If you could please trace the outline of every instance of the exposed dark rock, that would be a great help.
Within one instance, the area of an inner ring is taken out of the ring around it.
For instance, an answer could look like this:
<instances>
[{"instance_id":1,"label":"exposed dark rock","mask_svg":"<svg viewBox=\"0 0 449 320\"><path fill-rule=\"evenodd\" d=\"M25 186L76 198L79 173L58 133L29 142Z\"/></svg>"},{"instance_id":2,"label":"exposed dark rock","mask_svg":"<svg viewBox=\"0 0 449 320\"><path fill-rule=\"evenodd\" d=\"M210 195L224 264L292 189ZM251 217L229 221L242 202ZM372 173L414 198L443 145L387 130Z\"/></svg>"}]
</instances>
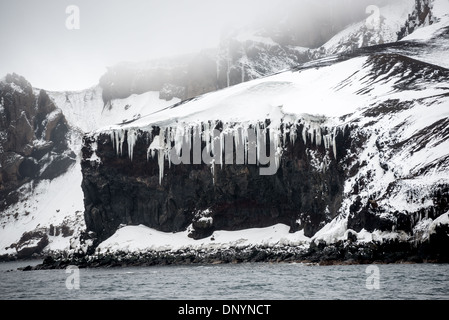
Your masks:
<instances>
[{"instance_id":1,"label":"exposed dark rock","mask_svg":"<svg viewBox=\"0 0 449 320\"><path fill-rule=\"evenodd\" d=\"M50 180L55 178L66 172L69 167L76 162L76 160L64 154L60 154L62 155L56 155L52 156L50 164L46 167L40 176L41 179L50 179Z\"/></svg>"},{"instance_id":2,"label":"exposed dark rock","mask_svg":"<svg viewBox=\"0 0 449 320\"><path fill-rule=\"evenodd\" d=\"M348 223L347 228L359 232L363 229L367 230L368 232L372 232L377 229L384 231L392 231L393 226L393 222L390 220L382 217L377 214L370 207L369 201L365 206L360 209L361 210L351 212L348 219ZM359 205L358 203L354 203L352 209L355 210Z\"/></svg>"},{"instance_id":3,"label":"exposed dark rock","mask_svg":"<svg viewBox=\"0 0 449 320\"><path fill-rule=\"evenodd\" d=\"M54 143L51 141L47 141L45 142L34 146L31 156L38 161L42 159L43 157L51 152L54 146Z\"/></svg>"},{"instance_id":4,"label":"exposed dark rock","mask_svg":"<svg viewBox=\"0 0 449 320\"><path fill-rule=\"evenodd\" d=\"M13 203L18 199L16 190L23 184L32 180L51 179L63 173L75 161L66 155L69 149L66 136L69 130L67 122L61 111L57 108L44 90L40 90L39 94L35 96L31 85L22 77L16 74L9 74L5 77L5 81L0 83L0 99L2 106L0 117L0 196L7 201L0 202L0 211Z\"/></svg>"},{"instance_id":5,"label":"exposed dark rock","mask_svg":"<svg viewBox=\"0 0 449 320\"><path fill-rule=\"evenodd\" d=\"M22 259L29 258L36 254L40 254L42 251L49 243L48 237L46 233L38 232L25 232L22 236L18 243L16 244L17 256L18 259Z\"/></svg>"},{"instance_id":6,"label":"exposed dark rock","mask_svg":"<svg viewBox=\"0 0 449 320\"><path fill-rule=\"evenodd\" d=\"M19 170L19 175L24 178L34 178L38 175L39 171L39 166L38 162L34 159L30 157L31 158L26 158L20 163Z\"/></svg>"},{"instance_id":7,"label":"exposed dark rock","mask_svg":"<svg viewBox=\"0 0 449 320\"><path fill-rule=\"evenodd\" d=\"M260 176L258 167L254 165L236 165L216 166L213 177L209 165L179 165L168 168L167 162L163 179L159 185L159 171L157 159L147 159L147 149L151 140L143 134L136 143L132 162L127 155L126 138L123 146L124 154L118 157L108 134L99 136L97 143L96 155L101 158L101 165L87 160L92 154L90 146L92 140L87 137L84 142L82 167L83 175L82 187L85 195L85 217L87 229L96 233L100 241L112 235L121 224L130 225L142 224L166 232L184 231L193 222L192 238L202 238L210 236L214 230L237 230L269 226L279 223L287 224L294 230L298 228L296 220L301 219L306 236L312 236L322 227L323 223L328 222L335 216L341 202L344 171L338 166L336 161L331 162L325 173L313 168L304 143L299 138L294 145L289 145L284 155L279 169L274 176ZM211 224L200 222L195 218L196 212L210 210ZM322 156L329 151L319 146L316 151ZM337 142L344 147L346 138L342 136ZM339 147L340 157L344 157L344 149Z\"/></svg>"},{"instance_id":8,"label":"exposed dark rock","mask_svg":"<svg viewBox=\"0 0 449 320\"><path fill-rule=\"evenodd\" d=\"M348 230L347 239L348 240L351 242L356 242L357 240L357 234L351 230Z\"/></svg>"},{"instance_id":9,"label":"exposed dark rock","mask_svg":"<svg viewBox=\"0 0 449 320\"><path fill-rule=\"evenodd\" d=\"M412 222L411 215L409 214L404 213L400 212L396 212L395 215L397 219L396 222L396 230L401 230L407 233L412 233L413 227L414 226Z\"/></svg>"}]
</instances>

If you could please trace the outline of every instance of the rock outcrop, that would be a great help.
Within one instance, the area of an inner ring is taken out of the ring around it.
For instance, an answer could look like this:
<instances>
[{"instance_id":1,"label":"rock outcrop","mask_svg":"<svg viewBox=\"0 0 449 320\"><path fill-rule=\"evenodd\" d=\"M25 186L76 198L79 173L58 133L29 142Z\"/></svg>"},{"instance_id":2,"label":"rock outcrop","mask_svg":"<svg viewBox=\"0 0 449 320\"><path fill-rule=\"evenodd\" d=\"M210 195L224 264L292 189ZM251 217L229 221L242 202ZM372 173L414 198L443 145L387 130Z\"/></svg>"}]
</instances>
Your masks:
<instances>
[{"instance_id":1,"label":"rock outcrop","mask_svg":"<svg viewBox=\"0 0 449 320\"><path fill-rule=\"evenodd\" d=\"M415 0L415 7L412 13L408 17L403 27L399 30L398 35L398 39L400 40L408 35L412 33L418 28L431 25L436 22L438 18L434 16L432 9L433 9L433 2L435 1L429 0Z\"/></svg>"},{"instance_id":2,"label":"rock outcrop","mask_svg":"<svg viewBox=\"0 0 449 320\"><path fill-rule=\"evenodd\" d=\"M67 122L61 110L57 109L45 91L35 92L30 84L22 77L15 74L8 74L0 84L0 199L0 211L17 201L19 187L27 182L43 179L52 179L65 172L68 167L75 162L75 154L69 150L66 136L69 130Z\"/></svg>"}]
</instances>

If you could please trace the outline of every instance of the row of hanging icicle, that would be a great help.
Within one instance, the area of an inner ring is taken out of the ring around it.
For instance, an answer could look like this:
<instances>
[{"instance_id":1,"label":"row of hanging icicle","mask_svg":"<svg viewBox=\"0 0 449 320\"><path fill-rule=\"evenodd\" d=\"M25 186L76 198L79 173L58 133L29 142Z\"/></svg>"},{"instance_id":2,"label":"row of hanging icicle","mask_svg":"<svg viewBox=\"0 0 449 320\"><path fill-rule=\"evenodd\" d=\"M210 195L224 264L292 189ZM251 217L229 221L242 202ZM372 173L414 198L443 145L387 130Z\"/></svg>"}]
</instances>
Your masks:
<instances>
[{"instance_id":1,"label":"row of hanging icicle","mask_svg":"<svg viewBox=\"0 0 449 320\"><path fill-rule=\"evenodd\" d=\"M155 134L156 128L152 128L148 131L151 143L147 151L147 158L158 156L159 174L159 179L161 183L164 173L164 162L167 160L171 166L171 150L180 156L182 148L189 147L188 153L189 155L192 147L192 135L197 135L205 145L207 152L217 156L215 139L220 139L218 154L218 162L210 163L212 171L216 164L224 166L225 139L229 136L233 137L234 147L244 149L245 161L248 160L249 141L251 129L257 137L268 134L274 145L276 166L279 167L282 151L287 143L295 144L298 138L305 144L311 143L317 146L324 145L325 150L331 150L335 159L337 155L336 138L339 128L335 127L331 130L322 127L316 122L301 121L299 124L283 123L279 127L267 126L258 122L254 124L221 124L218 138L215 129L219 122L205 122L198 124L181 125L159 128L159 133ZM127 141L129 159L133 159L134 148L142 129L115 129L110 132L111 140L118 156L123 154L123 141ZM255 139L258 165L261 147L259 143L262 139ZM298 125L302 123L302 131Z\"/></svg>"}]
</instances>

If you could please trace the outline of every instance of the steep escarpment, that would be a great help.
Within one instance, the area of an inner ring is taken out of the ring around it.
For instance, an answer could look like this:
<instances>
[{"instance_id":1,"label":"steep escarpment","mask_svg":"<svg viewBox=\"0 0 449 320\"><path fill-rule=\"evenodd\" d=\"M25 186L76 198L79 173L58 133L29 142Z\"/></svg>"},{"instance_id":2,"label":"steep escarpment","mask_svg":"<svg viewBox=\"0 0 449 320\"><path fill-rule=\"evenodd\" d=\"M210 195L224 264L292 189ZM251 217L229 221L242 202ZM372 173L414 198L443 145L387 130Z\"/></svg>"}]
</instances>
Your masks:
<instances>
[{"instance_id":1,"label":"steep escarpment","mask_svg":"<svg viewBox=\"0 0 449 320\"><path fill-rule=\"evenodd\" d=\"M66 136L68 132L68 124L61 110L57 109L44 90L35 93L32 87L23 77L14 74L6 76L0 84L0 184L0 192L1 198L0 207L1 211L18 200L19 187L25 183L33 180L37 181L41 179L52 179L64 172L75 162L75 154L69 149Z\"/></svg>"},{"instance_id":2,"label":"steep escarpment","mask_svg":"<svg viewBox=\"0 0 449 320\"><path fill-rule=\"evenodd\" d=\"M338 145L336 159L325 140L317 141L318 136L330 134L324 131L305 135L306 139L290 139L290 135L301 136L308 130L303 123L281 129L286 133L282 160L273 175L261 175L258 165L185 164L176 165L159 161L159 157L148 157L147 151L155 140L159 142L161 127L154 128L154 134L139 132L132 150L127 132L121 147L122 153L118 156L110 135L99 135L95 142L86 138L83 153L83 186L86 207L85 216L87 228L97 233L100 240L104 240L113 234L121 224L132 225L143 224L161 231L170 232L184 231L190 226L190 237L203 238L209 236L216 230L239 230L258 227L265 227L280 223L289 225L292 231L304 229L307 236L312 236L326 223L336 216L341 201L345 171L336 163L345 156L345 146L350 145L349 130L336 132L335 140ZM223 124L217 123L210 128L221 128ZM207 147L206 142L202 141L202 151ZM128 151L133 150L132 161ZM231 159L236 158L236 153L232 152ZM96 144L96 149L92 151L92 143ZM189 153L194 159L193 148ZM203 124L201 134L205 133ZM172 144L168 137L166 143ZM92 157L95 151L95 161Z\"/></svg>"}]
</instances>

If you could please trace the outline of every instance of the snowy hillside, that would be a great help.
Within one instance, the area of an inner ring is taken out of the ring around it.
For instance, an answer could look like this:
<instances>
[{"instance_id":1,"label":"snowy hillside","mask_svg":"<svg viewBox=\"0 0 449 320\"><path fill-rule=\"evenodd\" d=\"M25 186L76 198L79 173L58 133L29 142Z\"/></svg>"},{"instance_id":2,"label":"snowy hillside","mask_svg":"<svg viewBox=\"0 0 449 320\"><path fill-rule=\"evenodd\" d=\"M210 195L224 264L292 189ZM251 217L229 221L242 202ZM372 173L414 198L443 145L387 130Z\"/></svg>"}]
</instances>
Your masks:
<instances>
[{"instance_id":1,"label":"snowy hillside","mask_svg":"<svg viewBox=\"0 0 449 320\"><path fill-rule=\"evenodd\" d=\"M141 94L136 94L124 99L114 99L105 105L102 99L102 88L98 86L93 88L77 92L48 92L50 96L66 116L70 124L85 133L92 131L104 126L120 123L140 118L143 115L158 111L180 101L179 99L174 99L169 102L164 100L159 99L159 92L148 92Z\"/></svg>"},{"instance_id":2,"label":"snowy hillside","mask_svg":"<svg viewBox=\"0 0 449 320\"><path fill-rule=\"evenodd\" d=\"M390 3L382 7L371 6L367 7L367 13L369 16L365 19L349 26L337 34L327 42L318 50L312 51L314 57L318 57L351 52L359 48L395 42L399 40L403 40L412 39L421 32L421 28L429 26L446 19L449 9L448 1L444 0L436 0L430 1L424 0L398 0ZM406 33L404 37L400 37L407 25L412 36L409 38ZM424 12L425 6L429 5L429 13Z\"/></svg>"},{"instance_id":3,"label":"snowy hillside","mask_svg":"<svg viewBox=\"0 0 449 320\"><path fill-rule=\"evenodd\" d=\"M36 186L29 184L23 186L21 190L23 195L18 203L3 212L0 224L1 231L0 244L0 255L9 254L13 256L24 249L29 248L32 254L35 247L39 247L39 242L44 245L45 250L68 250L73 242L72 237L77 237L85 230L83 196L80 186L82 177L80 173L79 161L63 175L51 181L43 181ZM24 258L28 254L25 249Z\"/></svg>"}]
</instances>

